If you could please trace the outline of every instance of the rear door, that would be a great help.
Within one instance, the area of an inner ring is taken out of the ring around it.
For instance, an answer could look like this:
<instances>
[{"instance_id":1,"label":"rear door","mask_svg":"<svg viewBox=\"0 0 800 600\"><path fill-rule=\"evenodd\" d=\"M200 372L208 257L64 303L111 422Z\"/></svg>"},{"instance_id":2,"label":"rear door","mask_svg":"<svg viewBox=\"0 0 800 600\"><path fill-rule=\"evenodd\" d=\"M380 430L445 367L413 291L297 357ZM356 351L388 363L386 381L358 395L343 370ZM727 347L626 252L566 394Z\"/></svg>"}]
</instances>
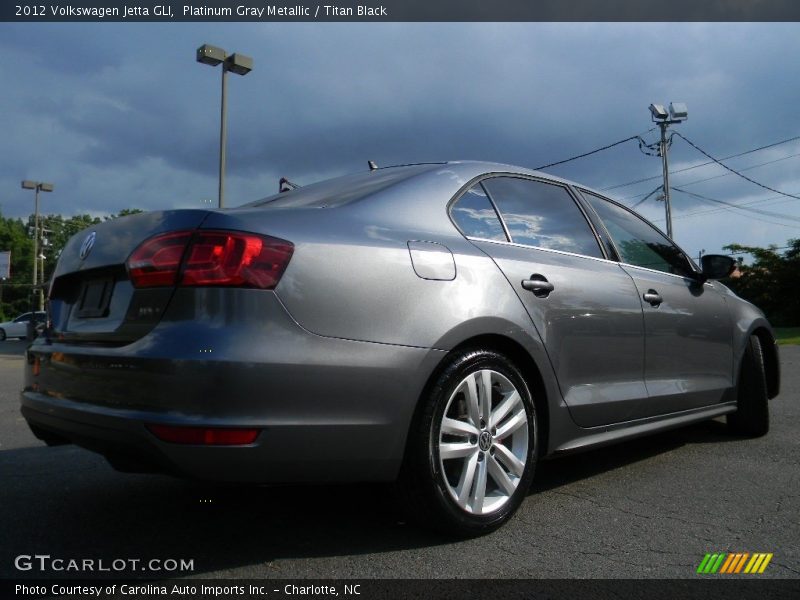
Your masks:
<instances>
[{"instance_id":1,"label":"rear door","mask_svg":"<svg viewBox=\"0 0 800 600\"><path fill-rule=\"evenodd\" d=\"M644 381L644 334L640 298L631 277L615 263L607 259L587 219L567 188L559 184L524 177L498 176L477 183L452 205L451 214L458 227L498 265L527 309L533 332L541 337L557 376L562 394L576 423L587 427L632 419L642 415L642 402L647 396Z\"/></svg>"},{"instance_id":2,"label":"rear door","mask_svg":"<svg viewBox=\"0 0 800 600\"><path fill-rule=\"evenodd\" d=\"M697 270L685 254L670 240L654 227L633 212L604 198L585 192L584 197L600 217L616 247L625 270L634 280L643 305L646 340L645 378L651 405L663 414L711 405L722 401L724 395L733 385L732 322L723 297L712 283L703 283L697 277Z\"/></svg>"}]
</instances>

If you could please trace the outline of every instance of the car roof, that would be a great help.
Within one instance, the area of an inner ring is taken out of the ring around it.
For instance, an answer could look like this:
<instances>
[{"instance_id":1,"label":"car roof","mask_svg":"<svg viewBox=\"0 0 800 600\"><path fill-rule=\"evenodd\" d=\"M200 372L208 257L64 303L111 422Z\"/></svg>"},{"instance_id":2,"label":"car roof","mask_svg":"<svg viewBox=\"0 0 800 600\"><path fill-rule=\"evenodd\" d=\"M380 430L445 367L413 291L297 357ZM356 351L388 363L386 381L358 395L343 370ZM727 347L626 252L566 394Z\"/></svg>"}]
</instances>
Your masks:
<instances>
[{"instance_id":1,"label":"car roof","mask_svg":"<svg viewBox=\"0 0 800 600\"><path fill-rule=\"evenodd\" d=\"M568 180L546 173L523 167L494 162L464 160L432 163L421 163L392 166L354 173L321 181L289 191L272 195L244 205L238 208L331 208L351 203L367 197L377 195L391 188L403 184L414 185L425 184L428 180L445 178L456 184L454 192L476 177L493 173L523 175L543 178L568 185L579 185Z\"/></svg>"}]
</instances>

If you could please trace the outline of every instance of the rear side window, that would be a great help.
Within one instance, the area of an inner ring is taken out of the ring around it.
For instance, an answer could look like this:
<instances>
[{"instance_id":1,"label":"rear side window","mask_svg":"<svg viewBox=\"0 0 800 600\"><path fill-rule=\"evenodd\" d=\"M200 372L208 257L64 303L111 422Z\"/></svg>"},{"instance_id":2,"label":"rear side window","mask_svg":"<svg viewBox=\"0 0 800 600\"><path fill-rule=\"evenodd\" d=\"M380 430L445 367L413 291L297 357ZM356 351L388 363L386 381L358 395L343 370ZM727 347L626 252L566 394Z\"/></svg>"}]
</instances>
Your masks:
<instances>
[{"instance_id":1,"label":"rear side window","mask_svg":"<svg viewBox=\"0 0 800 600\"><path fill-rule=\"evenodd\" d=\"M465 236L489 240L508 241L499 218L487 195L479 183L468 190L451 208L451 216L456 225Z\"/></svg>"},{"instance_id":2,"label":"rear side window","mask_svg":"<svg viewBox=\"0 0 800 600\"><path fill-rule=\"evenodd\" d=\"M587 220L567 190L562 186L527 179L508 177L494 177L482 182L499 211L508 230L513 242L552 250L568 252L592 257L603 258L598 242Z\"/></svg>"},{"instance_id":3,"label":"rear side window","mask_svg":"<svg viewBox=\"0 0 800 600\"><path fill-rule=\"evenodd\" d=\"M689 261L680 249L676 246L663 234L633 213L609 201L589 193L583 192L585 198L599 215L615 244L623 262L632 265L683 276L692 274L693 270Z\"/></svg>"}]
</instances>

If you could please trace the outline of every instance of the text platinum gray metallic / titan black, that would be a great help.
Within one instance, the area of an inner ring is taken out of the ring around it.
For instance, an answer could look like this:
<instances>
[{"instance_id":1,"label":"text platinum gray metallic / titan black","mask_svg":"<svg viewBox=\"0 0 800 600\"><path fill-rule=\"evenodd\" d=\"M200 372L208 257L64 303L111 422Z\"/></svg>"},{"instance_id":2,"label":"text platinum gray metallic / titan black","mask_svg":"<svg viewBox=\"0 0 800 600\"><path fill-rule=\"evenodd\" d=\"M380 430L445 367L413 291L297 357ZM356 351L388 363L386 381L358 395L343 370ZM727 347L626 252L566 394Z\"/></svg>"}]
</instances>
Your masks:
<instances>
[{"instance_id":1,"label":"text platinum gray metallic / titan black","mask_svg":"<svg viewBox=\"0 0 800 600\"><path fill-rule=\"evenodd\" d=\"M73 442L102 453L120 470L156 469L206 480L255 482L394 481L413 517L466 536L490 531L509 519L526 495L537 460L725 415L734 434L756 436L769 430L768 401L779 392L778 358L772 329L761 312L715 281L732 273L732 258L704 255L701 267L643 218L587 188L533 171L491 163L454 162L384 168L310 185L230 210L177 210L145 213L106 222L73 237L62 252L49 292L49 330L28 349L22 412L36 434L49 443Z\"/></svg>"}]
</instances>

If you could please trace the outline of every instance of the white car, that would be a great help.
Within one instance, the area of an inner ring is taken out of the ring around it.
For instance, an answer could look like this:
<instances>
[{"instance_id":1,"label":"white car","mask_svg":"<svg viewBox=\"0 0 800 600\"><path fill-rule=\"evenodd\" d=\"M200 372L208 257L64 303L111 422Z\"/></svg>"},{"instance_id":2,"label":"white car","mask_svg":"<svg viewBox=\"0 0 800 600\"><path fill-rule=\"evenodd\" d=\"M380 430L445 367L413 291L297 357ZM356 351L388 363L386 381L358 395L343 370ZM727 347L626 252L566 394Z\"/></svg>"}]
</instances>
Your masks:
<instances>
[{"instance_id":1,"label":"white car","mask_svg":"<svg viewBox=\"0 0 800 600\"><path fill-rule=\"evenodd\" d=\"M26 337L28 323L31 321L32 317L37 325L46 322L46 311L32 313L28 312L23 314L11 321L0 323L0 342L13 337L22 338Z\"/></svg>"}]
</instances>

